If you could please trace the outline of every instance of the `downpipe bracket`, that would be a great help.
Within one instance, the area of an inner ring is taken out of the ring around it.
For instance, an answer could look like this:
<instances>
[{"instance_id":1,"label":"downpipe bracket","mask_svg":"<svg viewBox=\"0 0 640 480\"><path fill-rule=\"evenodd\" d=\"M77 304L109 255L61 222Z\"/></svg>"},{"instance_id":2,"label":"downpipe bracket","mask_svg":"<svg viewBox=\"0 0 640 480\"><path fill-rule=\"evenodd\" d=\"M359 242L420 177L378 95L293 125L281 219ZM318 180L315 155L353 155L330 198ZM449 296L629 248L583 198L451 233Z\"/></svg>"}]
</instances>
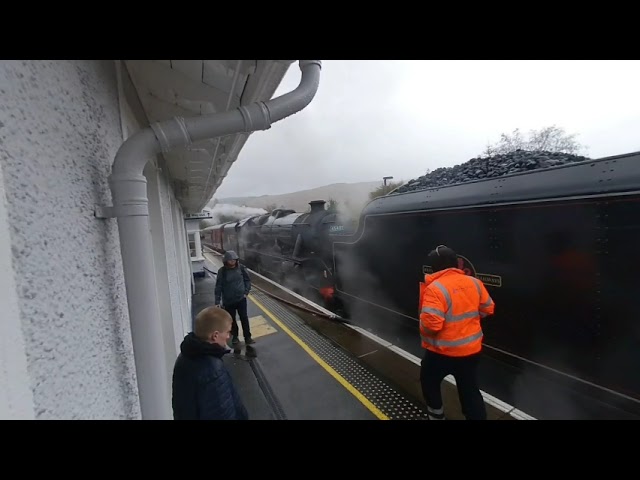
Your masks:
<instances>
[{"instance_id":1,"label":"downpipe bracket","mask_svg":"<svg viewBox=\"0 0 640 480\"><path fill-rule=\"evenodd\" d=\"M151 128L160 144L162 153L166 153L179 146L183 145L187 147L193 144L186 125L184 117L178 116L164 122L157 122L150 125Z\"/></svg>"},{"instance_id":2,"label":"downpipe bracket","mask_svg":"<svg viewBox=\"0 0 640 480\"><path fill-rule=\"evenodd\" d=\"M131 216L148 216L148 205L132 205L121 207L95 205L94 210L94 217L100 219L106 219Z\"/></svg>"}]
</instances>

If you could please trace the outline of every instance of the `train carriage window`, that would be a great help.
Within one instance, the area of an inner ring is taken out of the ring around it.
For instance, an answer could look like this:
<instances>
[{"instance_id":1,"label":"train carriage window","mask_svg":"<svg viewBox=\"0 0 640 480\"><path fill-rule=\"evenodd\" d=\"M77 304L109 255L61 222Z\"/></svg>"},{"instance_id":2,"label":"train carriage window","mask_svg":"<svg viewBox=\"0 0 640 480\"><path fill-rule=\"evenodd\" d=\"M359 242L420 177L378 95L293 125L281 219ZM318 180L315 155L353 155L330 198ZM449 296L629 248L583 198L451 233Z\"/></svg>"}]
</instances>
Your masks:
<instances>
[{"instance_id":1,"label":"train carriage window","mask_svg":"<svg viewBox=\"0 0 640 480\"><path fill-rule=\"evenodd\" d=\"M189 256L191 259L198 258L202 255L202 244L200 241L200 232L191 232L187 234L187 238L189 242Z\"/></svg>"},{"instance_id":2,"label":"train carriage window","mask_svg":"<svg viewBox=\"0 0 640 480\"><path fill-rule=\"evenodd\" d=\"M190 255L191 258L195 258L197 256L196 249L195 233L189 233L188 236L189 245Z\"/></svg>"}]
</instances>

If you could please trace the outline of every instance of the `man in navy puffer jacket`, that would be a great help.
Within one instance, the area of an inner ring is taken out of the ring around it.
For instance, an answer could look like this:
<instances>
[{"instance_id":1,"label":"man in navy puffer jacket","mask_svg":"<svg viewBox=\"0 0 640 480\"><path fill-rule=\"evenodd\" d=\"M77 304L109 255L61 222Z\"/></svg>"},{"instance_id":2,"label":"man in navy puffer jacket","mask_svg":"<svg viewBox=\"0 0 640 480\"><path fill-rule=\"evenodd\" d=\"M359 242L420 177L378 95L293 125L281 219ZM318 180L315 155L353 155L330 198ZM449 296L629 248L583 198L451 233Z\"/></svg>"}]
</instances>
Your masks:
<instances>
[{"instance_id":1,"label":"man in navy puffer jacket","mask_svg":"<svg viewBox=\"0 0 640 480\"><path fill-rule=\"evenodd\" d=\"M228 312L218 307L208 307L199 312L195 320L194 331L186 335L180 346L181 352L175 362L172 385L172 403L174 420L248 420L248 413L236 390L231 377L223 362L222 356L231 351L226 347L231 333L232 319Z\"/></svg>"}]
</instances>

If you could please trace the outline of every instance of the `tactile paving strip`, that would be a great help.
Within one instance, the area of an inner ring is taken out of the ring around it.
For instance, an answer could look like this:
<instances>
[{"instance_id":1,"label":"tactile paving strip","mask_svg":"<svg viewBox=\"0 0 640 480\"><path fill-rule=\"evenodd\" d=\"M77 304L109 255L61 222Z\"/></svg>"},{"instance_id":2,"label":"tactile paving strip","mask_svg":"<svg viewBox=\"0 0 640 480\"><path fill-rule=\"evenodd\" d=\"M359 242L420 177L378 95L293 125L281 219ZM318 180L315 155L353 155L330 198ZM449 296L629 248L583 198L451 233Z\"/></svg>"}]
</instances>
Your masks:
<instances>
[{"instance_id":1,"label":"tactile paving strip","mask_svg":"<svg viewBox=\"0 0 640 480\"><path fill-rule=\"evenodd\" d=\"M395 420L426 420L427 416L426 411L404 396L377 376L364 366L355 358L305 324L304 321L261 292L253 290L252 295L269 310L289 329L304 342L324 361L390 419Z\"/></svg>"}]
</instances>

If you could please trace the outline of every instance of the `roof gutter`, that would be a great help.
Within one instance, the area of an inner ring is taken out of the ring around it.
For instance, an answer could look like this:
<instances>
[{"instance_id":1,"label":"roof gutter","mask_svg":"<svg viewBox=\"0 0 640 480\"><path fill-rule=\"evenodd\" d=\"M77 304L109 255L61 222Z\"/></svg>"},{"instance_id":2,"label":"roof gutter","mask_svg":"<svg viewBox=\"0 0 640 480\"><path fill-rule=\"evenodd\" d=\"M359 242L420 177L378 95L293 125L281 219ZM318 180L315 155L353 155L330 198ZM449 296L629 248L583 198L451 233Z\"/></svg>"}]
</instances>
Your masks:
<instances>
[{"instance_id":1,"label":"roof gutter","mask_svg":"<svg viewBox=\"0 0 640 480\"><path fill-rule=\"evenodd\" d=\"M153 124L129 137L121 146L116 155L109 180L113 201L113 207L96 207L96 217L101 218L117 217L134 353L142 419L170 419L172 415L170 377L167 371L161 328L158 322L160 318L148 214L148 203L146 179L142 173L147 163L157 154L187 147L195 142L223 136L269 129L272 124L304 109L313 99L318 89L321 66L321 60L298 60L302 75L299 86L294 90L280 97L264 102L257 102L229 111L196 117L175 117L169 120Z\"/></svg>"}]
</instances>

